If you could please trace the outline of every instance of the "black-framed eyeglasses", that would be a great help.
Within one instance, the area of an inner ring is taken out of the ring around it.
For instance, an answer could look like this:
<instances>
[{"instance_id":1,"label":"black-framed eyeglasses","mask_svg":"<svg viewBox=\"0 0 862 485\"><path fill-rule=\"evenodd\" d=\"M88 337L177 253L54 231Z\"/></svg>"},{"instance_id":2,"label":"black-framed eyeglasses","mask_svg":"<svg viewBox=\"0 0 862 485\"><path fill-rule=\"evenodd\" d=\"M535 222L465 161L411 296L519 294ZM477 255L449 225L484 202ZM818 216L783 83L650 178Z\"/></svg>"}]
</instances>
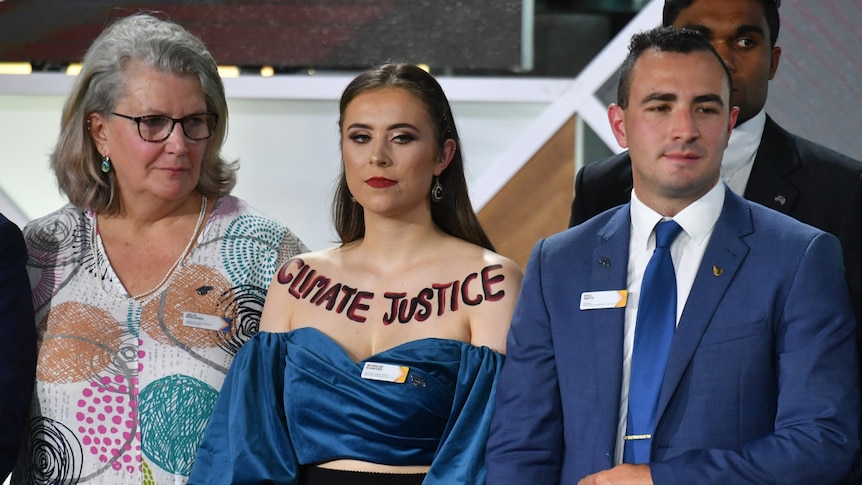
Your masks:
<instances>
[{"instance_id":1,"label":"black-framed eyeglasses","mask_svg":"<svg viewBox=\"0 0 862 485\"><path fill-rule=\"evenodd\" d=\"M110 114L134 121L137 126L140 137L146 142L160 142L165 140L169 137L177 123L181 124L185 136L191 140L199 141L210 138L214 134L218 119L218 115L213 113L203 113L193 114L179 119L161 115L150 115L134 117L114 112Z\"/></svg>"}]
</instances>

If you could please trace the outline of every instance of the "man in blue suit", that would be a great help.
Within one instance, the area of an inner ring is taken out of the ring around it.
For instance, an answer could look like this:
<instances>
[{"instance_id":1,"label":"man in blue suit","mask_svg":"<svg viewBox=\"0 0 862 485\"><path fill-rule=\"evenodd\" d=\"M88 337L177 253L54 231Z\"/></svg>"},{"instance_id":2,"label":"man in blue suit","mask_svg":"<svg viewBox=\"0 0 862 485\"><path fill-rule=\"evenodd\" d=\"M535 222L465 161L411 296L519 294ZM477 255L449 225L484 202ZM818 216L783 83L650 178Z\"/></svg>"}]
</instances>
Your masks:
<instances>
[{"instance_id":1,"label":"man in blue suit","mask_svg":"<svg viewBox=\"0 0 862 485\"><path fill-rule=\"evenodd\" d=\"M0 214L0 483L8 476L12 469L24 437L35 379L36 351L36 330L29 281L26 270L27 254L23 238L18 227Z\"/></svg>"},{"instance_id":2,"label":"man in blue suit","mask_svg":"<svg viewBox=\"0 0 862 485\"><path fill-rule=\"evenodd\" d=\"M782 0L665 0L662 18L663 25L697 30L709 39L729 68L733 79L732 104L740 107L735 127L722 161L722 177L733 191L751 201L756 202L835 235L842 243L846 278L851 292L851 301L857 321L862 320L862 188L862 163L847 156L786 131L765 112L769 84L778 69L782 50L777 44L780 26L779 7ZM584 166L577 174L569 226L574 226L606 210L629 201L632 187L632 169L628 151ZM857 330L857 345L862 345L862 325Z\"/></svg>"},{"instance_id":3,"label":"man in blue suit","mask_svg":"<svg viewBox=\"0 0 862 485\"><path fill-rule=\"evenodd\" d=\"M710 43L697 33L667 27L635 35L621 72L617 103L609 108L609 121L619 143L631 153L634 190L630 202L538 243L530 257L507 343L507 356L496 394L497 405L487 449L488 484L702 484L839 483L847 477L858 445L859 406L853 318L838 239L831 235L735 195L719 180L721 158L739 109L730 105L731 76ZM669 219L683 228L669 248L676 286L676 305L670 313L671 336L661 369L653 373L658 384L650 429L631 432L627 419L630 405L641 405L628 397L638 365L632 355L657 355L658 349L638 347L638 311L654 302L639 300L644 273L655 247L654 226ZM646 460L632 460L626 442L647 442Z\"/></svg>"}]
</instances>

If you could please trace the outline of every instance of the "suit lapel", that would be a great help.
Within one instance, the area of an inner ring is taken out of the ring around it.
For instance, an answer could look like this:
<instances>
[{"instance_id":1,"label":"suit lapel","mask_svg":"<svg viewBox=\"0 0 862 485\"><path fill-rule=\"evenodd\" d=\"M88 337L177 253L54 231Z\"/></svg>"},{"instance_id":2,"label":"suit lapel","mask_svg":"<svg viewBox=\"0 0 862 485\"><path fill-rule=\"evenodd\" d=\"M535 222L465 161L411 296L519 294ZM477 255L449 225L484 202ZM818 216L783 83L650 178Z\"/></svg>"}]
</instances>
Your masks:
<instances>
[{"instance_id":1,"label":"suit lapel","mask_svg":"<svg viewBox=\"0 0 862 485\"><path fill-rule=\"evenodd\" d=\"M786 132L767 116L766 122L761 140L744 194L745 198L785 214L789 214L799 195L799 189L788 179L791 174L802 166L794 147L793 141Z\"/></svg>"},{"instance_id":2,"label":"suit lapel","mask_svg":"<svg viewBox=\"0 0 862 485\"><path fill-rule=\"evenodd\" d=\"M597 373L600 383L598 405L610 406L618 411L612 415L618 415L620 390L622 384L625 317L625 309L587 310L591 334L588 338L593 366ZM618 209L605 226L598 231L598 243L592 253L589 290L615 290L626 289L630 233L631 229L630 214L630 207L628 203ZM612 450L616 437L616 421L606 427L613 432L604 437Z\"/></svg>"},{"instance_id":3,"label":"suit lapel","mask_svg":"<svg viewBox=\"0 0 862 485\"><path fill-rule=\"evenodd\" d=\"M591 288L600 289L625 289L626 284L628 257L628 249L631 229L630 214L630 203L623 205L616 212L598 232L599 242L593 252L591 279Z\"/></svg>"},{"instance_id":4,"label":"suit lapel","mask_svg":"<svg viewBox=\"0 0 862 485\"><path fill-rule=\"evenodd\" d=\"M724 205L700 265L673 339L657 408L658 422L677 387L702 338L717 308L749 251L749 247L741 238L753 232L750 209L747 203L727 189Z\"/></svg>"}]
</instances>

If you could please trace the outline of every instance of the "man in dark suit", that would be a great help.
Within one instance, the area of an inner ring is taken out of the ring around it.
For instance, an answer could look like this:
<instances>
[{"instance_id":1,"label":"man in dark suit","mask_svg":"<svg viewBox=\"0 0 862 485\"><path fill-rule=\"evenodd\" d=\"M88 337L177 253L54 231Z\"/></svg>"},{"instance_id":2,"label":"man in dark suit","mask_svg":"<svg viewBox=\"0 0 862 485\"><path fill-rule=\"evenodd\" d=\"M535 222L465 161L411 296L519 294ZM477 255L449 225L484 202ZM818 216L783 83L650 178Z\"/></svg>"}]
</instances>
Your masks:
<instances>
[{"instance_id":1,"label":"man in dark suit","mask_svg":"<svg viewBox=\"0 0 862 485\"><path fill-rule=\"evenodd\" d=\"M723 58L733 77L732 104L741 109L722 164L722 178L735 193L837 236L842 245L846 276L857 321L862 321L862 163L785 131L764 113L769 80L775 75L782 50L776 44L779 28L778 0L666 0L663 13L663 24L689 28L703 33ZM579 224L609 208L628 202L632 186L631 162L628 151L584 167L577 174L570 226ZM856 339L862 344L862 325Z\"/></svg>"},{"instance_id":2,"label":"man in dark suit","mask_svg":"<svg viewBox=\"0 0 862 485\"><path fill-rule=\"evenodd\" d=\"M500 377L486 458L489 484L643 484L838 483L846 477L859 444L859 389L846 383L856 381L854 322L842 269L841 247L836 237L739 197L720 183L720 162L739 108L730 107L730 74L709 42L696 32L661 28L633 36L628 57L621 70L617 104L609 107L609 119L617 141L631 152L634 186L630 202L537 243L529 261L507 343L507 359ZM653 263L664 249L663 270L671 276L658 285ZM673 242L660 243L667 224L679 231Z\"/></svg>"},{"instance_id":3,"label":"man in dark suit","mask_svg":"<svg viewBox=\"0 0 862 485\"><path fill-rule=\"evenodd\" d=\"M27 424L35 376L36 354L36 330L29 281L26 270L27 254L22 234L16 225L0 214L0 483L8 476L12 469L19 451Z\"/></svg>"}]
</instances>

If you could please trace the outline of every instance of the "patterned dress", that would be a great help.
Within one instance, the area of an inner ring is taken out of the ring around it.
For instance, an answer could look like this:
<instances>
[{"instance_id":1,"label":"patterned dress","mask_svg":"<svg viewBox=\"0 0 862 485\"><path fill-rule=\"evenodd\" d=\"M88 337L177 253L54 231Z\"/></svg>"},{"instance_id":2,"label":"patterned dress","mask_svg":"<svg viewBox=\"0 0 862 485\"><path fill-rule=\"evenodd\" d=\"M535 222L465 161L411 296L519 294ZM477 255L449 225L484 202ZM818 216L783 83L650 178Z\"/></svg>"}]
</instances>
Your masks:
<instances>
[{"instance_id":1,"label":"patterned dress","mask_svg":"<svg viewBox=\"0 0 862 485\"><path fill-rule=\"evenodd\" d=\"M37 376L28 438L12 477L12 484L75 483L122 484L182 484L187 481L199 443L234 355L257 331L266 291L277 266L307 248L288 230L231 195L219 198L193 249L156 298L143 304L122 296L128 295L105 257L98 234L94 230L94 213L68 205L25 226L24 234L30 256L28 261L39 341ZM224 322L224 330L199 328L186 312L211 322Z\"/></svg>"}]
</instances>

